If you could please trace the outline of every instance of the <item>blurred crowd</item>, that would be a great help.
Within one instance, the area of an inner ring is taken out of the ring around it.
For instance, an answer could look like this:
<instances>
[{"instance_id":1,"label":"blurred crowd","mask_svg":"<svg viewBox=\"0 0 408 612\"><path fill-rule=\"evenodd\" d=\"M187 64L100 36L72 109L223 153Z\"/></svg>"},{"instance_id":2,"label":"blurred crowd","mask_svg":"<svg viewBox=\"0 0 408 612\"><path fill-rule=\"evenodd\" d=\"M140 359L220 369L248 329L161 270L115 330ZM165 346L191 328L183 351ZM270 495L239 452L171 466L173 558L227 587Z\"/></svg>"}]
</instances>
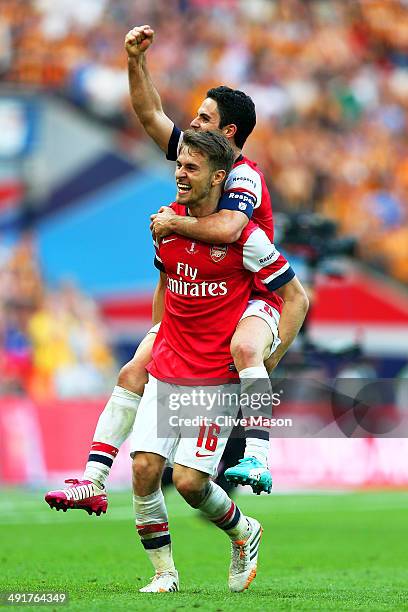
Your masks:
<instances>
[{"instance_id":1,"label":"blurred crowd","mask_svg":"<svg viewBox=\"0 0 408 612\"><path fill-rule=\"evenodd\" d=\"M408 95L408 0L75 0L2 0L0 4L0 70L5 80L56 90L105 120L112 121L138 139L143 135L130 110L123 40L128 28L148 22L156 31L156 39L149 53L149 67L162 97L165 110L182 127L186 127L208 87L222 83L241 88L255 98L259 124L246 149L247 155L258 161L266 176L276 210L321 212L338 221L342 233L358 237L361 257L408 283L408 156L407 121Z\"/></svg>"},{"instance_id":2,"label":"blurred crowd","mask_svg":"<svg viewBox=\"0 0 408 612\"><path fill-rule=\"evenodd\" d=\"M11 393L24 393L38 401L56 398L95 396L104 394L111 389L116 369L113 357L106 338L103 326L93 301L86 297L70 282L53 291L47 290L41 275L33 241L30 236L25 236L11 249L0 243L0 395Z\"/></svg>"}]
</instances>

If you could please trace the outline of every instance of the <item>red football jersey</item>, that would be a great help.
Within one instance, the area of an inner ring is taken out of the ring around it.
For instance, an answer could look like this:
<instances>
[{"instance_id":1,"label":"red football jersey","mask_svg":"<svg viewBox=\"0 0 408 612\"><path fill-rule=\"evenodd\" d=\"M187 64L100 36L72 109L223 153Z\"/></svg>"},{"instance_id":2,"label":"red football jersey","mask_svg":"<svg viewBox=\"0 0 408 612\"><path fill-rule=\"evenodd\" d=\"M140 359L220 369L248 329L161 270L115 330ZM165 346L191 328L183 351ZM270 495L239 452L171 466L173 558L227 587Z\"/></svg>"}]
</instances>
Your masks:
<instances>
[{"instance_id":1,"label":"red football jersey","mask_svg":"<svg viewBox=\"0 0 408 612\"><path fill-rule=\"evenodd\" d=\"M224 191L219 203L218 209L236 210L244 213L265 231L272 243L274 239L274 232L271 200L263 174L256 163L241 154L234 164L232 169L225 182ZM250 297L254 299L263 299L281 313L282 305L282 300L277 294L267 291L259 280L255 279L253 292ZM169 142L167 156L169 160L176 160L182 143L183 133L175 124Z\"/></svg>"},{"instance_id":2,"label":"red football jersey","mask_svg":"<svg viewBox=\"0 0 408 612\"><path fill-rule=\"evenodd\" d=\"M230 352L230 342L253 290L254 276L258 278L267 291L273 291L288 282L294 277L294 273L285 259L276 249L263 230L250 221L237 242L229 245L214 245L196 241L174 234L164 237L156 248L155 266L167 273L167 287L165 295L165 313L153 347L152 360L146 369L157 379L178 384L215 384L238 379ZM172 207L179 216L187 213L185 207L174 203Z\"/></svg>"}]
</instances>

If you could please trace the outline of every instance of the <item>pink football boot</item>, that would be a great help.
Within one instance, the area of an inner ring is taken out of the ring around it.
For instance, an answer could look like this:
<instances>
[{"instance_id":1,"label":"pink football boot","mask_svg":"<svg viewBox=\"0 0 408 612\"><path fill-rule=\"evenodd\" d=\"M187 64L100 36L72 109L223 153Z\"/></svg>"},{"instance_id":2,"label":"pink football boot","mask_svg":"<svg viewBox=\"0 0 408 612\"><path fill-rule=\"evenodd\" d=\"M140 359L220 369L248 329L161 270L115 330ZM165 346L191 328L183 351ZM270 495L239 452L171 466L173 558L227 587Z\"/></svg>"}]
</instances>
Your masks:
<instances>
[{"instance_id":1,"label":"pink football boot","mask_svg":"<svg viewBox=\"0 0 408 612\"><path fill-rule=\"evenodd\" d=\"M65 513L67 509L83 509L87 511L90 516L93 512L98 516L102 513L106 513L108 503L105 489L101 489L89 480L68 479L64 482L71 485L67 488L48 492L45 496L45 500L51 508L55 507L58 512L61 508Z\"/></svg>"}]
</instances>

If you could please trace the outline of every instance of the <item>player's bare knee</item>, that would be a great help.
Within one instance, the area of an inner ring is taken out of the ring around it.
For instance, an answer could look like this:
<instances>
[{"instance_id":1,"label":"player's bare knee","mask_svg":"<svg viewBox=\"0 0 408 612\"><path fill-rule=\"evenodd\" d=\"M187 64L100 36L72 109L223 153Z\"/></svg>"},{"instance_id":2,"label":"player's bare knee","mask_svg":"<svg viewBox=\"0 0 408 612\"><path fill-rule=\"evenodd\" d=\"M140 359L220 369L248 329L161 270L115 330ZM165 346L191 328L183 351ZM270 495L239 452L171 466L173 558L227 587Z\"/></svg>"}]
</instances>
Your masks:
<instances>
[{"instance_id":1,"label":"player's bare knee","mask_svg":"<svg viewBox=\"0 0 408 612\"><path fill-rule=\"evenodd\" d=\"M149 379L144 364L138 362L137 358L134 358L121 368L118 378L118 385L130 391L139 395L143 395L145 385Z\"/></svg>"},{"instance_id":2,"label":"player's bare knee","mask_svg":"<svg viewBox=\"0 0 408 612\"><path fill-rule=\"evenodd\" d=\"M155 490L160 482L162 467L159 462L155 461L149 453L137 452L133 459L132 470L134 491L138 495L146 495Z\"/></svg>"},{"instance_id":3,"label":"player's bare knee","mask_svg":"<svg viewBox=\"0 0 408 612\"><path fill-rule=\"evenodd\" d=\"M263 363L263 355L258 342L254 339L239 339L235 340L233 338L230 346L231 354L238 371L248 367L255 367Z\"/></svg>"}]
</instances>

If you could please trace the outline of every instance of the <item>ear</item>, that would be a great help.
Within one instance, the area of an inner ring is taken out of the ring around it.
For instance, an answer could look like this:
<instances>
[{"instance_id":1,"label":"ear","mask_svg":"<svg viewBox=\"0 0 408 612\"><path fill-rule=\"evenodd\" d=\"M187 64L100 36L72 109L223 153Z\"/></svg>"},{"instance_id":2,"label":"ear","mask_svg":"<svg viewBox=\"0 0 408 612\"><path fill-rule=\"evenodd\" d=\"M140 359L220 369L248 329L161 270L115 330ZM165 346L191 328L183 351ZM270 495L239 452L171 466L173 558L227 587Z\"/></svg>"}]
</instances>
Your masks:
<instances>
[{"instance_id":1,"label":"ear","mask_svg":"<svg viewBox=\"0 0 408 612\"><path fill-rule=\"evenodd\" d=\"M226 171L221 169L214 172L213 175L211 183L212 186L216 186L222 184L225 179L226 175Z\"/></svg>"},{"instance_id":2,"label":"ear","mask_svg":"<svg viewBox=\"0 0 408 612\"><path fill-rule=\"evenodd\" d=\"M230 124L228 125L223 127L222 130L223 134L229 139L235 138L234 137L237 131L237 126L234 124Z\"/></svg>"}]
</instances>

